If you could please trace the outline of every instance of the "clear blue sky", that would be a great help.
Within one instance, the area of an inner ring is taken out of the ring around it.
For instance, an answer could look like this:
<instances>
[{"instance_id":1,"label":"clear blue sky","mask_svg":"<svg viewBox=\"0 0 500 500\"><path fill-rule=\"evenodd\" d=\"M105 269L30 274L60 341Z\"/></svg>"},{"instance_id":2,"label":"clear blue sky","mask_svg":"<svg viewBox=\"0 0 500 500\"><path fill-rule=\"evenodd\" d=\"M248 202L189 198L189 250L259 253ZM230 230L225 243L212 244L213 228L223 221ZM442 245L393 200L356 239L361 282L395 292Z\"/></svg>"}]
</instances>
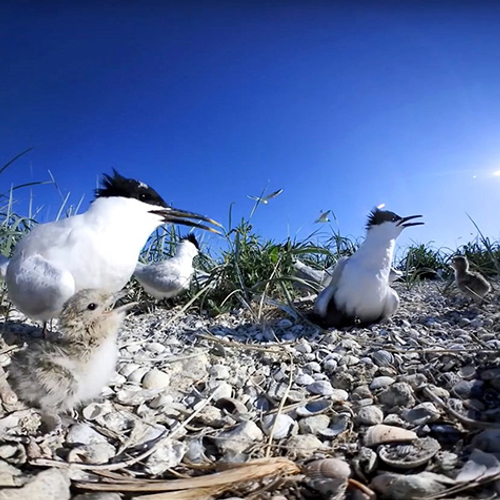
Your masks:
<instances>
[{"instance_id":1,"label":"clear blue sky","mask_svg":"<svg viewBox=\"0 0 500 500\"><path fill-rule=\"evenodd\" d=\"M50 168L63 192L71 191L73 203L84 193L87 207L98 176L115 166L122 174L146 181L177 207L201 212L226 224L229 204L235 202L235 218L250 214L252 203L246 195L259 193L269 180L268 193L282 187L285 191L268 205L260 207L253 220L255 229L265 237L283 240L288 234L302 238L319 227L313 223L321 210L334 210L342 233L361 236L368 211L379 203L403 215L422 213L427 226L409 230L400 242L419 241L451 246L467 241L475 232L464 212L468 212L488 236L499 238L500 168L500 4L472 2L400 2L390 4L281 1L223 2L144 2L119 1L42 3L2 2L0 6L1 65L0 102L0 165L31 145L33 151L0 177L3 191L12 183L46 179ZM48 219L55 214L59 201L53 186L34 188L35 204L50 208ZM17 195L26 201L28 190Z\"/></svg>"}]
</instances>

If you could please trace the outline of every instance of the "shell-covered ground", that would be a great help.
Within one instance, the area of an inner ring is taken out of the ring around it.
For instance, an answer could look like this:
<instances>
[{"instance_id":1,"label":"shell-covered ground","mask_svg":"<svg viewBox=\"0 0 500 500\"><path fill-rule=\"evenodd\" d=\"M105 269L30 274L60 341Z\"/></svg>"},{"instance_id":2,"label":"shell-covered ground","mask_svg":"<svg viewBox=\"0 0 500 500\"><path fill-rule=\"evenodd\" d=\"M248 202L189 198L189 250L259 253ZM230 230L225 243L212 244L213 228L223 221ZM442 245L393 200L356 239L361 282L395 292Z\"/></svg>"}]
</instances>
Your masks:
<instances>
[{"instance_id":1,"label":"shell-covered ground","mask_svg":"<svg viewBox=\"0 0 500 500\"><path fill-rule=\"evenodd\" d=\"M401 283L395 284L401 299L400 308L388 323L367 328L322 331L306 321L267 307L261 319L242 309L215 318L159 308L151 312L129 316L119 334L120 357L115 376L98 401L90 402L64 421L63 430L49 435L41 434L39 413L18 402L0 373L0 499L61 500L72 498L81 500L243 498L305 499L340 498L370 499L495 498L500 494L500 379L499 300L494 291L483 306L470 305L453 289L442 295L443 284L428 281L408 289ZM11 354L24 343L41 332L15 311L0 326L3 332L0 365L8 373ZM311 307L312 302L303 301L301 307Z\"/></svg>"}]
</instances>

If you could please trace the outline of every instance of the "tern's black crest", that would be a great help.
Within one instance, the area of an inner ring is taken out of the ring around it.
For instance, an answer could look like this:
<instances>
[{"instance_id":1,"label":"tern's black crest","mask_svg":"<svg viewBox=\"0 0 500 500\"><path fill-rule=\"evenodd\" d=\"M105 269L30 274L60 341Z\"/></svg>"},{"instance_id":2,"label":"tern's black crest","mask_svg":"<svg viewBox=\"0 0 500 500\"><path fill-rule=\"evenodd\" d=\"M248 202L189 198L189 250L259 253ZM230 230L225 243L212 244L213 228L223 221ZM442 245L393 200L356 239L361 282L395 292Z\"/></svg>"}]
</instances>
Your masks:
<instances>
[{"instance_id":1,"label":"tern's black crest","mask_svg":"<svg viewBox=\"0 0 500 500\"><path fill-rule=\"evenodd\" d=\"M169 207L159 194L155 190L144 183L136 180L123 177L113 168L113 175L103 174L102 187L95 190L96 198L105 197L122 197L136 199L140 201L154 206Z\"/></svg>"},{"instance_id":2,"label":"tern's black crest","mask_svg":"<svg viewBox=\"0 0 500 500\"><path fill-rule=\"evenodd\" d=\"M186 236L181 238L181 241L188 241L192 243L199 251L200 249L199 244L196 238L193 233L190 233Z\"/></svg>"},{"instance_id":3,"label":"tern's black crest","mask_svg":"<svg viewBox=\"0 0 500 500\"><path fill-rule=\"evenodd\" d=\"M368 229L374 226L379 225L385 222L394 222L401 221L402 217L393 212L389 211L383 211L376 208L370 213L366 227Z\"/></svg>"}]
</instances>

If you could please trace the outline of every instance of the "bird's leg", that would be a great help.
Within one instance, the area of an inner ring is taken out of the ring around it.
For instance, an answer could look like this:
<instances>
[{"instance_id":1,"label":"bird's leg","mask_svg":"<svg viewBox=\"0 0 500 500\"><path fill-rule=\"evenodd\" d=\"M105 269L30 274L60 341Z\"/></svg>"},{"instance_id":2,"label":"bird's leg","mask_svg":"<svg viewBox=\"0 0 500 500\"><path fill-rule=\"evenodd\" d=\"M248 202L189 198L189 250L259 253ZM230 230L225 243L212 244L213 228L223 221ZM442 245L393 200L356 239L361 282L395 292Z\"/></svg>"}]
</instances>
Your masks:
<instances>
[{"instance_id":1,"label":"bird's leg","mask_svg":"<svg viewBox=\"0 0 500 500\"><path fill-rule=\"evenodd\" d=\"M45 320L43 323L42 332L42 337L45 339L43 340L47 340L47 323Z\"/></svg>"}]
</instances>

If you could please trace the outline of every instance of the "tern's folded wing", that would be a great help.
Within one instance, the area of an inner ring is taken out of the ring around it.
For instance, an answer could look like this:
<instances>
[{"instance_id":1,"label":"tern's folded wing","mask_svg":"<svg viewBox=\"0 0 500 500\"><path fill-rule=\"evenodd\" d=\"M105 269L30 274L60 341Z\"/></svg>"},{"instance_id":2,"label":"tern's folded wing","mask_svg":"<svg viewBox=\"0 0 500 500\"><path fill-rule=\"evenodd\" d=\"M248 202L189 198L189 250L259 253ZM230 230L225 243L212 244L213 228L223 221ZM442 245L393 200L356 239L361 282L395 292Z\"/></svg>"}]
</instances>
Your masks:
<instances>
[{"instance_id":1,"label":"tern's folded wing","mask_svg":"<svg viewBox=\"0 0 500 500\"><path fill-rule=\"evenodd\" d=\"M9 297L18 309L32 318L45 321L59 314L63 305L75 292L75 282L72 274L55 263L48 260L40 255L36 254L26 257L19 255L12 259L8 267L6 278Z\"/></svg>"},{"instance_id":2,"label":"tern's folded wing","mask_svg":"<svg viewBox=\"0 0 500 500\"><path fill-rule=\"evenodd\" d=\"M333 297L336 291L338 282L340 278L344 268L348 260L348 257L343 257L338 260L336 265L331 274L331 278L329 283L327 287L319 293L316 299L314 307L314 312L321 317L325 317L327 313L329 303L333 300Z\"/></svg>"}]
</instances>

